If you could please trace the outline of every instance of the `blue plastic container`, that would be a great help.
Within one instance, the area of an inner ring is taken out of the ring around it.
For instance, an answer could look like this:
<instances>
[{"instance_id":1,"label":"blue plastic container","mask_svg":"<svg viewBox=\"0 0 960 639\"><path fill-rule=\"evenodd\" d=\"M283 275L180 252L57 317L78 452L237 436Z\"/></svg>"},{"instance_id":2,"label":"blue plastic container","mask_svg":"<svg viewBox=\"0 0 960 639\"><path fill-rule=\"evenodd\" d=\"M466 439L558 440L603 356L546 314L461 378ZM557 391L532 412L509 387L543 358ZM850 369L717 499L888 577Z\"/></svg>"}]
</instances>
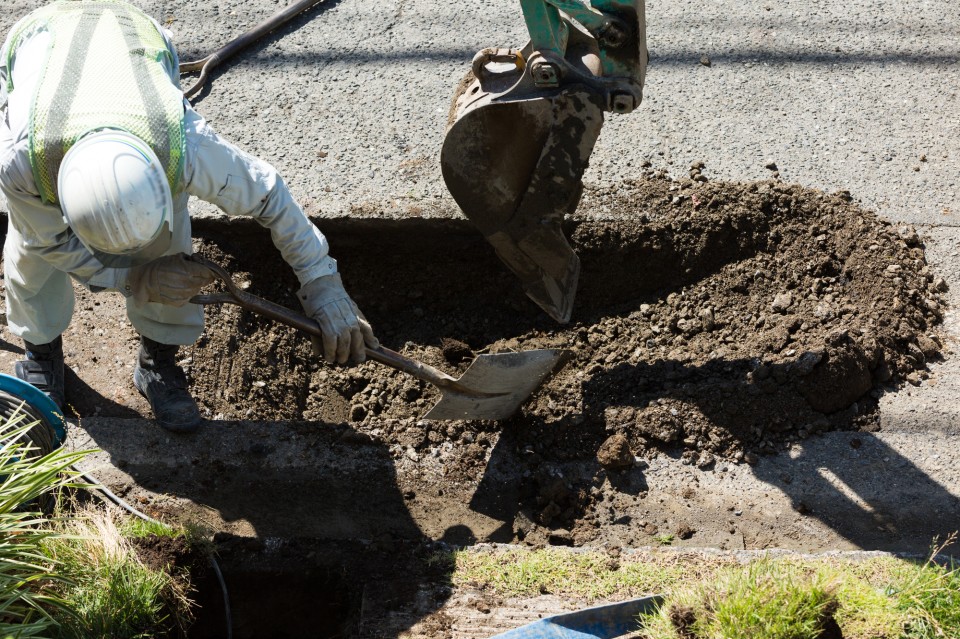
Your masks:
<instances>
[{"instance_id":1,"label":"blue plastic container","mask_svg":"<svg viewBox=\"0 0 960 639\"><path fill-rule=\"evenodd\" d=\"M497 635L490 639L613 639L639 630L638 615L653 612L662 602L663 598L659 596L650 596L644 598L615 603L549 617L513 630Z\"/></svg>"}]
</instances>

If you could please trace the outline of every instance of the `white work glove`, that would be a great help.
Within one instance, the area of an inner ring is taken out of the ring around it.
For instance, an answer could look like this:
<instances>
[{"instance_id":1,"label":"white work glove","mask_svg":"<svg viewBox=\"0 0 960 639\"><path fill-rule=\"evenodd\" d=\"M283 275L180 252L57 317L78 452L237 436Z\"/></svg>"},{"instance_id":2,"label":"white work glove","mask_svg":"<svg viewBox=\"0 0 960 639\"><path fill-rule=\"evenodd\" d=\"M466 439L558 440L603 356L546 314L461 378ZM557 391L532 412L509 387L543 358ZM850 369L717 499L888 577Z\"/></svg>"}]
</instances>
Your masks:
<instances>
[{"instance_id":1,"label":"white work glove","mask_svg":"<svg viewBox=\"0 0 960 639\"><path fill-rule=\"evenodd\" d=\"M344 288L339 273L316 278L304 285L298 292L298 296L307 314L317 322L322 333L322 338L311 336L315 356L323 355L328 363L345 363L350 359L359 363L365 360L364 345L374 349L379 347L379 342L373 333L372 328Z\"/></svg>"},{"instance_id":2,"label":"white work glove","mask_svg":"<svg viewBox=\"0 0 960 639\"><path fill-rule=\"evenodd\" d=\"M151 302L178 307L182 307L206 285L213 281L214 276L210 270L200 264L190 261L185 254L181 253L158 258L144 265L129 268L124 289L140 304Z\"/></svg>"}]
</instances>

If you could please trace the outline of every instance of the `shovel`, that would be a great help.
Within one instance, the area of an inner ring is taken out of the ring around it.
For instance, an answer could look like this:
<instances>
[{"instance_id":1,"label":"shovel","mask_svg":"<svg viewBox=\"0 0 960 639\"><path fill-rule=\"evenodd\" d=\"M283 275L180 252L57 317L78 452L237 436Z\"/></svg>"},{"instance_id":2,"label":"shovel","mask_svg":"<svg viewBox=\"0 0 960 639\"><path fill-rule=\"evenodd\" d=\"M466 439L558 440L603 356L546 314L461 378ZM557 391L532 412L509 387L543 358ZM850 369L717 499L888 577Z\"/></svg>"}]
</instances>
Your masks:
<instances>
[{"instance_id":1,"label":"shovel","mask_svg":"<svg viewBox=\"0 0 960 639\"><path fill-rule=\"evenodd\" d=\"M458 379L428 365L381 346L375 349L365 347L367 358L409 374L438 388L442 397L423 418L434 420L500 420L511 416L569 352L562 349L544 349L507 353L481 355L474 360L464 374ZM312 335L321 336L321 331L315 320L282 306L255 296L239 288L225 269L201 256L193 255L189 259L206 267L226 285L227 292L194 296L190 301L201 305L216 304L234 304Z\"/></svg>"}]
</instances>

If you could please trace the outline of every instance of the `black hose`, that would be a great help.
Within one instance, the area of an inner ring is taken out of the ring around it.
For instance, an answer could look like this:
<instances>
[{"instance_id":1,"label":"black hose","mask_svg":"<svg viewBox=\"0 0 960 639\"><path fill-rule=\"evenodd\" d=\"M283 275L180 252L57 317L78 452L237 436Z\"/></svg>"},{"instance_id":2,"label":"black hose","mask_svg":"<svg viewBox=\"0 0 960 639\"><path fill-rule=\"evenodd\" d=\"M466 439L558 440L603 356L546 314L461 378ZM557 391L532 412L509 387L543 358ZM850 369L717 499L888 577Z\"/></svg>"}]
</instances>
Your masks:
<instances>
[{"instance_id":1,"label":"black hose","mask_svg":"<svg viewBox=\"0 0 960 639\"><path fill-rule=\"evenodd\" d=\"M31 456L41 457L52 452L57 448L55 431L42 412L21 398L0 389L0 413L6 422L19 412L25 416L24 424L36 423L35 425L17 438L17 442L35 448Z\"/></svg>"},{"instance_id":2,"label":"black hose","mask_svg":"<svg viewBox=\"0 0 960 639\"><path fill-rule=\"evenodd\" d=\"M253 43L289 21L293 18L318 4L324 0L299 0L268 18L229 42L215 52L199 60L181 63L179 70L181 74L191 72L200 71L201 75L195 84L183 92L185 98L190 99L199 92L205 84L212 69L238 51Z\"/></svg>"}]
</instances>

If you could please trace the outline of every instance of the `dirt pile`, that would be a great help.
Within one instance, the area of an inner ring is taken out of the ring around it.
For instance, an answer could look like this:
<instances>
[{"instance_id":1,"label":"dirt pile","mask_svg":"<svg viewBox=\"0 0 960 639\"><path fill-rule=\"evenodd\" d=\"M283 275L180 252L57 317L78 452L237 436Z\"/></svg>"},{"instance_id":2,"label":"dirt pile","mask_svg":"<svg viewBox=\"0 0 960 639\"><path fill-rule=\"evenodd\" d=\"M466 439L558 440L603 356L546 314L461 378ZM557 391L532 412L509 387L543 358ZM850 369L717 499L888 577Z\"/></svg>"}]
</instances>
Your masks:
<instances>
[{"instance_id":1,"label":"dirt pile","mask_svg":"<svg viewBox=\"0 0 960 639\"><path fill-rule=\"evenodd\" d=\"M665 236L672 241L671 251L682 253L677 273L685 273L684 264L705 259L711 235L726 234L742 253L701 278L650 303L621 307L621 312L573 329L576 363L555 379L532 412L543 418L542 436L554 440L548 448L578 454L586 451L579 442L581 419L602 421L606 433L624 433L638 452L653 448L683 447L688 456L705 466L717 453L740 460L751 451L773 451L777 444L828 429L871 428L873 412L883 385L905 382L917 384L928 376L924 363L938 356L941 344L934 328L942 316L941 295L947 284L930 273L915 229L893 227L851 204L847 194L828 195L778 183L682 185L648 181L629 184L615 194L600 194L619 209L659 199L661 213L644 227L618 224L610 231L620 236L612 244L631 245Z\"/></svg>"},{"instance_id":2,"label":"dirt pile","mask_svg":"<svg viewBox=\"0 0 960 639\"><path fill-rule=\"evenodd\" d=\"M432 364L462 371L475 353L550 346L569 348L573 357L519 414L504 424L432 423L417 420L437 397L430 387L370 362L354 369L316 367L303 338L234 308L208 312L209 329L189 360L199 396L212 414L230 418L289 418L349 424L364 435L415 454L452 439L475 446L477 463L482 463L490 429L509 431L532 463L593 458L611 435L625 439L634 454L678 450L693 463L707 467L717 456L742 461L822 430L875 428L875 402L884 389L927 379L926 362L937 357L941 346L937 332L946 284L926 266L922 242L912 227L895 227L858 207L846 193L828 194L774 181L736 185L647 175L611 190L588 190L581 208L591 216L570 225L571 240L583 261L582 287L571 325L552 325L513 292L514 284L488 257L477 257L470 278L451 272L443 246L424 237L417 263L400 256L393 264L373 246L340 260L354 269L346 278L384 341ZM294 307L296 282L263 275L285 271L281 263L265 251L256 271L245 274L251 291ZM239 273L250 268L246 247L209 235L199 248Z\"/></svg>"},{"instance_id":3,"label":"dirt pile","mask_svg":"<svg viewBox=\"0 0 960 639\"><path fill-rule=\"evenodd\" d=\"M458 220L320 220L349 289L385 344L453 373L462 372L477 353L550 347L568 348L571 357L513 418L500 423L428 421L421 419L439 395L433 388L373 362L350 368L326 366L313 358L308 340L297 332L234 307L209 308L203 337L180 353L194 392L207 418L255 422L282 441L304 433L315 446L340 446L385 467L403 467L402 505L429 521L449 498L505 526L483 533L494 541L582 545L644 497L649 487L635 459L665 454L704 468L726 469L730 460L747 463L821 431L876 429L878 397L905 384L923 384L942 346L938 332L946 284L926 266L923 243L913 228L892 226L859 207L844 193L830 195L774 181L749 184L705 183L701 180L675 181L651 174L609 190L587 190L580 210L586 213L566 228L584 266L572 323L559 327L526 298L479 234ZM82 417L148 417L149 409L130 382L137 342L119 296L81 294L65 343L68 367L67 398L71 413ZM241 221L196 220L194 247L224 266L251 292L296 309L298 284L261 227ZM472 544L474 527L460 524L431 532L451 543ZM670 517L642 513L632 532L652 538ZM254 467L272 448L255 437L245 449ZM11 368L20 341L12 339L0 353ZM669 528L679 538L696 534L689 522ZM370 482L374 493L396 481Z\"/></svg>"}]
</instances>

